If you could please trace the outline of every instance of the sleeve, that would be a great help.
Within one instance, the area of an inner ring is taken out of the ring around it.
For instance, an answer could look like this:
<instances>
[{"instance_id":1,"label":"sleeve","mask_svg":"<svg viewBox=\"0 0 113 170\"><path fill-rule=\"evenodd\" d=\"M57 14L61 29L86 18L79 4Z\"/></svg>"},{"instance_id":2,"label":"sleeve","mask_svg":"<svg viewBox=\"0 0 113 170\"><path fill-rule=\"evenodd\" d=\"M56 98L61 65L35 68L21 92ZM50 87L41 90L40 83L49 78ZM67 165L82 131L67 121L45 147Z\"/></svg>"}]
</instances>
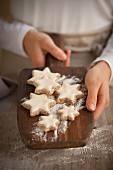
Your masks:
<instances>
[{"instance_id":1,"label":"sleeve","mask_svg":"<svg viewBox=\"0 0 113 170\"><path fill-rule=\"evenodd\" d=\"M13 52L22 56L25 56L26 58L27 55L24 50L23 45L23 40L27 32L32 29L36 29L34 27L18 22L15 21L11 23L6 22L1 19L0 20L0 48L3 49Z\"/></svg>"},{"instance_id":2,"label":"sleeve","mask_svg":"<svg viewBox=\"0 0 113 170\"><path fill-rule=\"evenodd\" d=\"M108 41L106 46L100 56L95 59L91 64L91 67L95 65L96 63L100 61L104 61L108 64L111 69L111 77L110 81L113 77L113 31Z\"/></svg>"}]
</instances>

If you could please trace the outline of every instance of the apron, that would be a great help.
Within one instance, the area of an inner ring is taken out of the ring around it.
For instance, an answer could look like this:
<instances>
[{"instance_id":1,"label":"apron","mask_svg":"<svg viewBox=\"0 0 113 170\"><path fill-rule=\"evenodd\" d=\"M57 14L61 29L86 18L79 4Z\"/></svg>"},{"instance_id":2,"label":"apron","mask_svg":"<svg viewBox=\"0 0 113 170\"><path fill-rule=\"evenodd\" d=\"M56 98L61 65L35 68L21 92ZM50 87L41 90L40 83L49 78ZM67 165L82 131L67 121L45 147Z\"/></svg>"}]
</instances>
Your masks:
<instances>
[{"instance_id":1,"label":"apron","mask_svg":"<svg viewBox=\"0 0 113 170\"><path fill-rule=\"evenodd\" d=\"M78 35L63 35L64 43L64 48L67 49L71 49L72 53L71 58L71 66L77 67L78 66L83 66L87 68L89 67L92 62L93 61L98 57L100 56L111 34L111 26L110 26L101 30L97 33L88 34Z\"/></svg>"}]
</instances>

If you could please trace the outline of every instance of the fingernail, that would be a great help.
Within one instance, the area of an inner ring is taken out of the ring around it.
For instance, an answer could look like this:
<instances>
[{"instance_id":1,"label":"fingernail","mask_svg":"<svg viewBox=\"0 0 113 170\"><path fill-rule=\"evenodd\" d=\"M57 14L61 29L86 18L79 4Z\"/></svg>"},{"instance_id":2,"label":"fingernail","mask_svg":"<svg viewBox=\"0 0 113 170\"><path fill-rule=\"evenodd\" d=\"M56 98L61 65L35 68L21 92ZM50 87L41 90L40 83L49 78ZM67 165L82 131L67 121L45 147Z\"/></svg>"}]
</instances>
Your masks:
<instances>
[{"instance_id":1,"label":"fingernail","mask_svg":"<svg viewBox=\"0 0 113 170\"><path fill-rule=\"evenodd\" d=\"M64 59L65 61L66 57L66 54L63 53L62 55L62 59Z\"/></svg>"},{"instance_id":2,"label":"fingernail","mask_svg":"<svg viewBox=\"0 0 113 170\"><path fill-rule=\"evenodd\" d=\"M95 110L95 105L91 103L90 105L89 103L89 109L93 111Z\"/></svg>"}]
</instances>

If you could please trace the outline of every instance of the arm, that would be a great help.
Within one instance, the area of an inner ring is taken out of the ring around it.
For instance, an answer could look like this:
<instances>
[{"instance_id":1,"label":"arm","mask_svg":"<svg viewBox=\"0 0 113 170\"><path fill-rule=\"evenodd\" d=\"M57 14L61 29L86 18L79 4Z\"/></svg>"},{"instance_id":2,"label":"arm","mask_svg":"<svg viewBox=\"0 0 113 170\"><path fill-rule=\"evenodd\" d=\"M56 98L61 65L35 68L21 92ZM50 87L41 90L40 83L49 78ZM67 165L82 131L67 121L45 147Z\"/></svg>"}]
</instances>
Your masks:
<instances>
[{"instance_id":1,"label":"arm","mask_svg":"<svg viewBox=\"0 0 113 170\"><path fill-rule=\"evenodd\" d=\"M44 33L38 32L35 28L25 24L17 22L9 23L5 22L2 20L0 20L0 47L7 50L11 51L20 55L24 56L28 55L32 62L33 66L36 66L41 67L45 65L45 56L47 53L47 52L51 53L54 57L60 60L66 60L66 61L67 66L69 62L68 62L70 54L70 52L71 51L67 50L66 54L59 48L55 45L51 38L46 34Z\"/></svg>"},{"instance_id":2,"label":"arm","mask_svg":"<svg viewBox=\"0 0 113 170\"><path fill-rule=\"evenodd\" d=\"M93 63L91 64L91 68L92 67L97 63L100 61L105 61L107 63L111 70L111 72L110 81L113 77L113 31L112 33L107 43L107 44L102 53L98 58L97 56L97 59L93 61Z\"/></svg>"},{"instance_id":3,"label":"arm","mask_svg":"<svg viewBox=\"0 0 113 170\"><path fill-rule=\"evenodd\" d=\"M91 64L91 68L88 71L86 75L85 81L88 91L88 95L86 103L86 105L89 110L94 112L94 119L97 120L101 113L109 104L109 82L110 80L113 76L113 34L112 34L107 44L100 57L99 57Z\"/></svg>"},{"instance_id":4,"label":"arm","mask_svg":"<svg viewBox=\"0 0 113 170\"><path fill-rule=\"evenodd\" d=\"M18 54L22 56L26 56L26 54L23 48L23 39L29 30L34 29L34 28L28 25L17 22L15 22L9 23L4 21L0 19L0 48L10 51L11 51Z\"/></svg>"}]
</instances>

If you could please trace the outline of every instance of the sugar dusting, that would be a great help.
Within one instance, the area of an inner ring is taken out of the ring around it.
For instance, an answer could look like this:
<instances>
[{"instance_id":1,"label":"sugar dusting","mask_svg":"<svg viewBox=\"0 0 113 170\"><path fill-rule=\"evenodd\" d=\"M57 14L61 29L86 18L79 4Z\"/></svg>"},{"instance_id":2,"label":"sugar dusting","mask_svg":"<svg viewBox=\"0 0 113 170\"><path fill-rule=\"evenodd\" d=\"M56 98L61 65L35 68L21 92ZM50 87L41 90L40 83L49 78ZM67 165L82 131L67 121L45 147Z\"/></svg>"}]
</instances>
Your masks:
<instances>
[{"instance_id":1,"label":"sugar dusting","mask_svg":"<svg viewBox=\"0 0 113 170\"><path fill-rule=\"evenodd\" d=\"M31 133L32 133L32 140L38 140L46 142L47 140L47 133L45 133L43 129L38 127L36 122L34 125L33 123L33 129Z\"/></svg>"},{"instance_id":2,"label":"sugar dusting","mask_svg":"<svg viewBox=\"0 0 113 170\"><path fill-rule=\"evenodd\" d=\"M74 76L69 76L71 75L67 76L63 75L59 80L58 82L61 84L64 82L71 84L79 84L77 83L81 84L81 91L83 91L85 95L84 96L83 98L77 100L76 104L74 106L77 111L78 111L84 108L85 106L85 99L87 91L84 84L82 84L82 79L80 79ZM52 141L50 142L53 142L57 140L58 138L58 134L63 133L65 133L70 123L69 121L65 120L66 121L61 121L59 116L57 115L57 111L63 107L63 105L66 105L66 103L62 104L57 104L53 107L52 107L50 111L53 116L57 117L60 121L60 123L58 127L58 129L56 129L53 133L53 135L50 140ZM33 128L31 134L32 132L32 140L37 140L45 142L47 142L47 132L43 132L45 131L41 128L37 126L37 121L34 125L33 123ZM54 99L54 96L52 95L51 94L50 98Z\"/></svg>"},{"instance_id":3,"label":"sugar dusting","mask_svg":"<svg viewBox=\"0 0 113 170\"><path fill-rule=\"evenodd\" d=\"M90 139L87 145L83 147L75 148L71 148L65 149L65 153L66 152L68 151L68 155L70 150L70 152L76 150L75 154L78 155L84 154L85 152L85 155L87 151L89 154L90 152L89 157L91 157L91 152L92 154L92 158L93 156L94 158L96 153L96 156L101 154L100 153L105 155L106 153L106 155L110 153L112 153L113 155L113 125L105 125L107 126L100 127L96 129L93 129ZM93 155L94 152L95 150L95 155L94 153Z\"/></svg>"},{"instance_id":4,"label":"sugar dusting","mask_svg":"<svg viewBox=\"0 0 113 170\"><path fill-rule=\"evenodd\" d=\"M61 121L61 122L58 129L58 134L63 133L65 133L68 127L68 121L64 120L65 121Z\"/></svg>"},{"instance_id":5,"label":"sugar dusting","mask_svg":"<svg viewBox=\"0 0 113 170\"><path fill-rule=\"evenodd\" d=\"M65 82L71 84L75 84L83 82L82 81L82 79L75 77L77 76L72 76L68 75L68 76L63 75L61 78L60 77L58 82L60 83Z\"/></svg>"}]
</instances>

